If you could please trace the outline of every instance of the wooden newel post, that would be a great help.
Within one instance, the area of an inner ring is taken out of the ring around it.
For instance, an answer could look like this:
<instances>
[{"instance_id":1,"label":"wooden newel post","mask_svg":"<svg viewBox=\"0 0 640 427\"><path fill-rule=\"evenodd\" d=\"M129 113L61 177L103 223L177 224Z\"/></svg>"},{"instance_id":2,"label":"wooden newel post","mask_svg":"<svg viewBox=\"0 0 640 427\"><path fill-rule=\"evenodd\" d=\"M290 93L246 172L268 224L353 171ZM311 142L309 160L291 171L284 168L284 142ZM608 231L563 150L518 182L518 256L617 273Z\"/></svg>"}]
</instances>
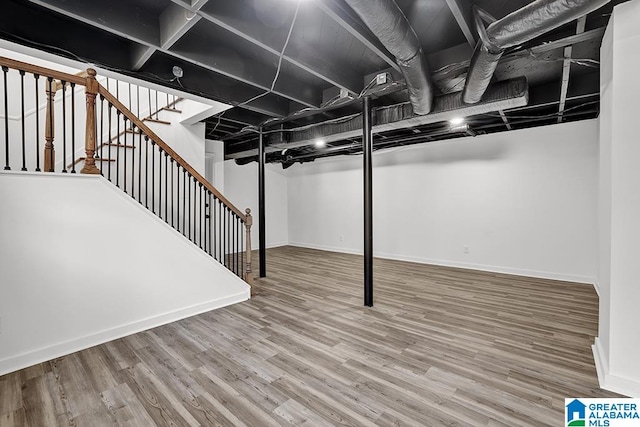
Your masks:
<instances>
[{"instance_id":1,"label":"wooden newel post","mask_svg":"<svg viewBox=\"0 0 640 427\"><path fill-rule=\"evenodd\" d=\"M251 287L253 284L252 261L251 235L251 228L253 223L253 219L251 213L251 209L247 208L245 211L246 215L245 228L246 226L246 261L245 280Z\"/></svg>"},{"instance_id":2,"label":"wooden newel post","mask_svg":"<svg viewBox=\"0 0 640 427\"><path fill-rule=\"evenodd\" d=\"M86 86L86 109L85 145L86 157L85 164L81 171L84 174L101 174L100 170L96 167L94 155L96 148L96 98L98 91L98 83L95 77L97 73L93 68L87 69Z\"/></svg>"},{"instance_id":3,"label":"wooden newel post","mask_svg":"<svg viewBox=\"0 0 640 427\"><path fill-rule=\"evenodd\" d=\"M55 82L49 77L46 82L45 90L47 103L46 106L45 131L44 160L44 172L54 172L55 162L54 135L55 135L54 128L55 119L54 116L55 107L54 109L55 95L57 91Z\"/></svg>"}]
</instances>

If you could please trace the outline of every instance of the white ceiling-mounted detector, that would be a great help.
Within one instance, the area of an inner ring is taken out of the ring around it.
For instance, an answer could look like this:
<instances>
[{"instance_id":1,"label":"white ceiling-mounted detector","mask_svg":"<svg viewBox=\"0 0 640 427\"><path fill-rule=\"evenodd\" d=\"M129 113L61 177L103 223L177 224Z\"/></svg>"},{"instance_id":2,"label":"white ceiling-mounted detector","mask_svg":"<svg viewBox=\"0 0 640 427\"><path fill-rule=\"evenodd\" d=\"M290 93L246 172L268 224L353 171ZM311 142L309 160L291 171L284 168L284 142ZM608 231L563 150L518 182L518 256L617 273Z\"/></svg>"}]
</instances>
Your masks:
<instances>
[{"instance_id":1,"label":"white ceiling-mounted detector","mask_svg":"<svg viewBox=\"0 0 640 427\"><path fill-rule=\"evenodd\" d=\"M173 66L172 71L173 75L177 78L182 78L183 76L183 70L181 67L177 66Z\"/></svg>"},{"instance_id":2,"label":"white ceiling-mounted detector","mask_svg":"<svg viewBox=\"0 0 640 427\"><path fill-rule=\"evenodd\" d=\"M379 73L376 77L376 85L379 85L386 84L388 80L386 71L383 73Z\"/></svg>"}]
</instances>

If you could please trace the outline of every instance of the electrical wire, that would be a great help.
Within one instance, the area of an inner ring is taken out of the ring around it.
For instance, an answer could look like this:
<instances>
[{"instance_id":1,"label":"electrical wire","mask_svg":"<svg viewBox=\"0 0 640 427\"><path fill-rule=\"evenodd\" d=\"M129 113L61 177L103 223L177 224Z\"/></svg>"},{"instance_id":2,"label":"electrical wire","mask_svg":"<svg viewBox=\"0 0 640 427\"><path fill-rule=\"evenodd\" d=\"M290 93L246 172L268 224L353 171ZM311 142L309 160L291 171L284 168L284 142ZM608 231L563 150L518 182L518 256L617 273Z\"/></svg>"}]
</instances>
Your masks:
<instances>
[{"instance_id":1,"label":"electrical wire","mask_svg":"<svg viewBox=\"0 0 640 427\"><path fill-rule=\"evenodd\" d=\"M279 56L277 69L273 79L269 90L265 92L233 106L236 107L241 107L248 104L269 94L273 93L281 71L283 58L287 47L290 41L293 30L297 19L300 6L301 0L297 0L296 7L294 14L284 45L280 52ZM218 121L215 126L211 132L215 132L220 123L220 120L224 114L228 110L224 110L218 117Z\"/></svg>"}]
</instances>

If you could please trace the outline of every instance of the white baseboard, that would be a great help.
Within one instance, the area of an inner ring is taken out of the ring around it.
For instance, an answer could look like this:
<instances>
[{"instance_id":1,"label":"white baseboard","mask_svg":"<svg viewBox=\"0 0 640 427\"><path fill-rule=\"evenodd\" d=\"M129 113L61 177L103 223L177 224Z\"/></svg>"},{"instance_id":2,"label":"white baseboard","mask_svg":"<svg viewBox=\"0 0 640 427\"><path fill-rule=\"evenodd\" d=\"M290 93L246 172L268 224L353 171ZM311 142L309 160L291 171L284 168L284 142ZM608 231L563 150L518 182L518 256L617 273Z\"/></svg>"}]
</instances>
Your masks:
<instances>
[{"instance_id":1,"label":"white baseboard","mask_svg":"<svg viewBox=\"0 0 640 427\"><path fill-rule=\"evenodd\" d=\"M614 375L609 372L609 364L607 356L602 347L602 343L598 337L596 337L592 349L600 387L603 389L615 392L629 397L640 398L640 382Z\"/></svg>"},{"instance_id":2,"label":"white baseboard","mask_svg":"<svg viewBox=\"0 0 640 427\"><path fill-rule=\"evenodd\" d=\"M593 286L598 296L599 298L600 296L600 289L599 284L597 279L596 278L593 282Z\"/></svg>"},{"instance_id":3,"label":"white baseboard","mask_svg":"<svg viewBox=\"0 0 640 427\"><path fill-rule=\"evenodd\" d=\"M393 254L374 252L374 256L378 258L426 264L467 269L521 276L563 281L590 284L595 284L595 277L543 271L522 269L498 266L468 263L453 261ZM351 249L295 242L288 243L291 246L315 249L343 253L362 255L363 252Z\"/></svg>"},{"instance_id":4,"label":"white baseboard","mask_svg":"<svg viewBox=\"0 0 640 427\"><path fill-rule=\"evenodd\" d=\"M0 376L40 363L44 362L117 339L189 317L250 299L250 289L241 293L181 309L113 328L75 339L0 360Z\"/></svg>"}]
</instances>

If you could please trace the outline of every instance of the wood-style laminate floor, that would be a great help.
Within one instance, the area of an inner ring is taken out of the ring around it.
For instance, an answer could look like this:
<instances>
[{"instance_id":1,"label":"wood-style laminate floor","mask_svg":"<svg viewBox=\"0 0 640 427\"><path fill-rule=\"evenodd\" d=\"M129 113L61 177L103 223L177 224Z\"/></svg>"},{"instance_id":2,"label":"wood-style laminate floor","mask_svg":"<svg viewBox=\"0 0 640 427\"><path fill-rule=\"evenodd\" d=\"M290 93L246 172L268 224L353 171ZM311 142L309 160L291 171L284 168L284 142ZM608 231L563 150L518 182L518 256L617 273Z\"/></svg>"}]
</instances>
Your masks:
<instances>
[{"instance_id":1,"label":"wood-style laminate floor","mask_svg":"<svg viewBox=\"0 0 640 427\"><path fill-rule=\"evenodd\" d=\"M564 397L610 397L614 394L599 389L590 346L597 331L597 297L592 286L382 260L375 261L375 308L362 308L362 257L287 247L269 250L269 278L258 281L250 301L173 323L0 377L0 426L201 425L343 425L364 426L419 425L524 426L563 425Z\"/></svg>"}]
</instances>

